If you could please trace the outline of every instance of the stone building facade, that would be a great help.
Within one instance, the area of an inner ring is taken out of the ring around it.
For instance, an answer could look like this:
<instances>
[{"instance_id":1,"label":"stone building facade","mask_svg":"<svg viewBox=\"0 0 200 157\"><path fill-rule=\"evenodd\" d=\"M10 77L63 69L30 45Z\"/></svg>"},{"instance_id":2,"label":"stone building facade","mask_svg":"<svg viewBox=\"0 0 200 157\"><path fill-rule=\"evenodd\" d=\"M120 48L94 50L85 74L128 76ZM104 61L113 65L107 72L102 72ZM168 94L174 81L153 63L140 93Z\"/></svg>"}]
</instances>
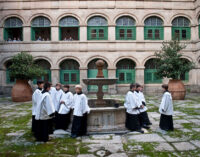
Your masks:
<instances>
[{"instance_id":1,"label":"stone building facade","mask_svg":"<svg viewBox=\"0 0 200 157\"><path fill-rule=\"evenodd\" d=\"M106 63L104 70L105 76L110 78L119 77L118 84L103 88L110 93L123 93L128 90L129 83L133 82L137 82L145 85L145 91L149 93L156 93L162 82L167 82L167 79L162 79L156 78L154 74L156 70L154 63L154 52L160 49L164 40L170 40L176 36L183 42L187 44L187 48L182 51L185 60L195 62L196 68L187 73L182 75L182 79L191 91L195 92L199 91L200 83L200 0L172 0L168 1L158 0L146 0L142 1L134 0L99 0L95 1L77 0L65 1L49 0L41 1L33 0L29 1L17 0L7 0L9 1L0 0L0 93L5 94L9 92L15 80L9 77L9 73L8 68L11 63L10 60L12 56L22 51L26 51L34 56L35 62L47 70L47 75L41 78L51 81L54 84L58 82L73 85L79 83L83 84L81 79L89 77L95 77L96 71L94 64L96 59L103 59ZM97 87L88 87L88 91L95 91Z\"/></svg>"}]
</instances>

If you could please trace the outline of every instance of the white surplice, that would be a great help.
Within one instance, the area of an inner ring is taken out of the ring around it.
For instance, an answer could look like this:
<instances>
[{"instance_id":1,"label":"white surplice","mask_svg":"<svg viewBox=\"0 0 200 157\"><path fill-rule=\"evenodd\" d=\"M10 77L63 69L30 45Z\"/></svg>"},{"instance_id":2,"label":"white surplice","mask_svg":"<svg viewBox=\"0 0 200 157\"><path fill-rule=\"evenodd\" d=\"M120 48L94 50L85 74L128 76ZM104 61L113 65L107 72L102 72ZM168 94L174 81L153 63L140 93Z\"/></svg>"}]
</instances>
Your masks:
<instances>
[{"instance_id":1,"label":"white surplice","mask_svg":"<svg viewBox=\"0 0 200 157\"><path fill-rule=\"evenodd\" d=\"M126 109L126 112L130 114L139 114L139 109L138 109L140 106L139 102L138 104L138 99L135 93L136 92L129 91L126 95L125 101L124 105Z\"/></svg>"},{"instance_id":2,"label":"white surplice","mask_svg":"<svg viewBox=\"0 0 200 157\"><path fill-rule=\"evenodd\" d=\"M36 114L36 110L37 106L40 102L42 98L42 92L41 94L42 90L36 89L33 94L32 97L32 115L34 116Z\"/></svg>"},{"instance_id":3,"label":"white surplice","mask_svg":"<svg viewBox=\"0 0 200 157\"><path fill-rule=\"evenodd\" d=\"M73 98L73 102L72 107L74 110L73 115L78 116L83 116L83 114L91 112L90 111L90 107L88 105L88 100L85 94L75 94Z\"/></svg>"},{"instance_id":4,"label":"white surplice","mask_svg":"<svg viewBox=\"0 0 200 157\"><path fill-rule=\"evenodd\" d=\"M173 103L171 94L169 92L165 92L163 95L161 103L159 108L159 112L162 114L167 115L173 115Z\"/></svg>"},{"instance_id":5,"label":"white surplice","mask_svg":"<svg viewBox=\"0 0 200 157\"><path fill-rule=\"evenodd\" d=\"M64 101L64 105L63 102L60 106L58 113L61 114L68 114L69 113L72 106L73 100L73 94L70 92L64 93L63 91L63 94L61 98L61 101Z\"/></svg>"},{"instance_id":6,"label":"white surplice","mask_svg":"<svg viewBox=\"0 0 200 157\"><path fill-rule=\"evenodd\" d=\"M47 120L52 118L48 115L54 114L52 113L55 113L55 107L54 107L52 99L49 93L47 92L46 92L42 94L42 98L36 109L36 113L35 118L37 120Z\"/></svg>"}]
</instances>

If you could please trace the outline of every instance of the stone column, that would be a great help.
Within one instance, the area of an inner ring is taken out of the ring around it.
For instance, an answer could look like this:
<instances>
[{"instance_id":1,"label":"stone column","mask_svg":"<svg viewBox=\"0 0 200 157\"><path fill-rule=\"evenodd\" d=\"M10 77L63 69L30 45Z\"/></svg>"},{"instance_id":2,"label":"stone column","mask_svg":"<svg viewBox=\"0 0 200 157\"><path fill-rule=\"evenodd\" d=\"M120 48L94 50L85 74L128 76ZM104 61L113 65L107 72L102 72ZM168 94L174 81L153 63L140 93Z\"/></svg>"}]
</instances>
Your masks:
<instances>
[{"instance_id":1,"label":"stone column","mask_svg":"<svg viewBox=\"0 0 200 157\"><path fill-rule=\"evenodd\" d=\"M172 32L171 34L172 29L170 25L166 25L168 26L164 26L164 33L163 31L164 35L164 40L171 40L172 38Z\"/></svg>"},{"instance_id":2,"label":"stone column","mask_svg":"<svg viewBox=\"0 0 200 157\"><path fill-rule=\"evenodd\" d=\"M83 41L87 41L87 26L83 25L80 26L79 35L79 40L83 42Z\"/></svg>"},{"instance_id":3,"label":"stone column","mask_svg":"<svg viewBox=\"0 0 200 157\"><path fill-rule=\"evenodd\" d=\"M51 41L59 41L59 31L58 26L51 26Z\"/></svg>"},{"instance_id":4,"label":"stone column","mask_svg":"<svg viewBox=\"0 0 200 157\"><path fill-rule=\"evenodd\" d=\"M111 94L116 94L117 92L117 88L116 87L117 83L116 83L112 85L109 85L108 88L108 93ZM108 78L116 78L116 68L109 68L108 71Z\"/></svg>"},{"instance_id":5,"label":"stone column","mask_svg":"<svg viewBox=\"0 0 200 157\"><path fill-rule=\"evenodd\" d=\"M136 41L144 41L144 26L143 25L140 25L136 26Z\"/></svg>"},{"instance_id":6,"label":"stone column","mask_svg":"<svg viewBox=\"0 0 200 157\"><path fill-rule=\"evenodd\" d=\"M134 69L136 70L135 75L135 82L140 84L143 85L144 85L144 71L145 67L143 66L138 66Z\"/></svg>"},{"instance_id":7,"label":"stone column","mask_svg":"<svg viewBox=\"0 0 200 157\"><path fill-rule=\"evenodd\" d=\"M82 67L78 68L80 69L80 83L83 87L83 91L84 93L88 93L87 89L87 85L83 83L82 79L86 79L87 77L87 67Z\"/></svg>"},{"instance_id":8,"label":"stone column","mask_svg":"<svg viewBox=\"0 0 200 157\"><path fill-rule=\"evenodd\" d=\"M191 29L191 40L195 40L195 41L199 39L198 25L196 26L192 26Z\"/></svg>"},{"instance_id":9,"label":"stone column","mask_svg":"<svg viewBox=\"0 0 200 157\"><path fill-rule=\"evenodd\" d=\"M0 86L4 86L6 83L6 70L4 69L0 69Z\"/></svg>"},{"instance_id":10,"label":"stone column","mask_svg":"<svg viewBox=\"0 0 200 157\"><path fill-rule=\"evenodd\" d=\"M0 41L4 41L3 32L3 27L0 27Z\"/></svg>"},{"instance_id":11,"label":"stone column","mask_svg":"<svg viewBox=\"0 0 200 157\"><path fill-rule=\"evenodd\" d=\"M24 26L23 29L23 41L30 42L31 40L31 27L27 26Z\"/></svg>"},{"instance_id":12,"label":"stone column","mask_svg":"<svg viewBox=\"0 0 200 157\"><path fill-rule=\"evenodd\" d=\"M60 76L59 69L51 69L51 78L53 86L55 86L56 83L60 82Z\"/></svg>"},{"instance_id":13,"label":"stone column","mask_svg":"<svg viewBox=\"0 0 200 157\"><path fill-rule=\"evenodd\" d=\"M116 35L115 31L115 27L113 24L112 26L108 26L108 41L115 41L115 35Z\"/></svg>"}]
</instances>

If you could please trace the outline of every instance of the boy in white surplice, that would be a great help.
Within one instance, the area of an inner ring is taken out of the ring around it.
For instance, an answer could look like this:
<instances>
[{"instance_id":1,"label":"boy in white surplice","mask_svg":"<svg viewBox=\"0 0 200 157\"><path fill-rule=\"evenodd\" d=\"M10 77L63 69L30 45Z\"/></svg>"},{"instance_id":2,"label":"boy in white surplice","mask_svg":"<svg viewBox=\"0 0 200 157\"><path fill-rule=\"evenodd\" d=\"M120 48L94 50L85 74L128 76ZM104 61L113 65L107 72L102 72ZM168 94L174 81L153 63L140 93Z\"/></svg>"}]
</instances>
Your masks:
<instances>
[{"instance_id":1,"label":"boy in white surplice","mask_svg":"<svg viewBox=\"0 0 200 157\"><path fill-rule=\"evenodd\" d=\"M57 129L61 129L65 130L67 129L70 122L71 113L71 109L73 101L73 95L69 90L70 86L68 85L64 85L63 87L63 91L64 91L62 96L61 99L60 106L58 112Z\"/></svg>"},{"instance_id":2,"label":"boy in white surplice","mask_svg":"<svg viewBox=\"0 0 200 157\"><path fill-rule=\"evenodd\" d=\"M130 86L130 90L126 95L125 101L124 105L126 109L126 120L125 124L126 128L132 131L137 131L143 133L145 132L141 129L141 128L139 120L139 112L140 114L139 109L140 107L139 100L136 95L135 92L136 86L135 84L131 84Z\"/></svg>"},{"instance_id":3,"label":"boy in white surplice","mask_svg":"<svg viewBox=\"0 0 200 157\"><path fill-rule=\"evenodd\" d=\"M71 137L73 138L77 138L75 137L86 135L87 131L87 115L90 111L90 109L88 105L88 101L86 95L82 93L82 86L80 85L76 85L75 88L76 94L74 96L73 100L73 104L72 108L74 109L73 114L73 119L72 126Z\"/></svg>"},{"instance_id":4,"label":"boy in white surplice","mask_svg":"<svg viewBox=\"0 0 200 157\"><path fill-rule=\"evenodd\" d=\"M55 112L55 110L52 99L49 93L51 86L49 83L45 83L44 86L44 88L42 92L42 98L39 104L37 105L35 119L37 120L37 124L36 129L35 136L37 140L37 141L41 141L45 142L49 140L49 120L54 116Z\"/></svg>"},{"instance_id":5,"label":"boy in white surplice","mask_svg":"<svg viewBox=\"0 0 200 157\"><path fill-rule=\"evenodd\" d=\"M172 97L168 90L168 85L164 84L163 86L162 84L162 90L163 88L164 92L161 103L159 109L160 114L161 112L160 123L159 125L162 130L168 131L172 131L174 130L173 121L173 106Z\"/></svg>"},{"instance_id":6,"label":"boy in white surplice","mask_svg":"<svg viewBox=\"0 0 200 157\"><path fill-rule=\"evenodd\" d=\"M34 92L32 96L32 133L35 134L36 127L36 123L37 123L35 119L36 110L37 106L41 100L42 98L42 93L41 93L43 89L44 83L45 82L41 80L37 80L37 85L38 87Z\"/></svg>"}]
</instances>

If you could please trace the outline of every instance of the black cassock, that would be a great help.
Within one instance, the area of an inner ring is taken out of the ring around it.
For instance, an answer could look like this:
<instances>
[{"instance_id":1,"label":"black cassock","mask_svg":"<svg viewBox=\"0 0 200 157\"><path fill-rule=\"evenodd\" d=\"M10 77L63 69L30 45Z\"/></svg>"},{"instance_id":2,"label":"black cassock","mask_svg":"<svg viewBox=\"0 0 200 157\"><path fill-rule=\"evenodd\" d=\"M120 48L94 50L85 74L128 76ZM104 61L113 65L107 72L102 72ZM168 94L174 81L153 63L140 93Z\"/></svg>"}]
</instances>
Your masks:
<instances>
[{"instance_id":1,"label":"black cassock","mask_svg":"<svg viewBox=\"0 0 200 157\"><path fill-rule=\"evenodd\" d=\"M161 114L160 120L160 124L159 125L162 130L171 131L175 130L174 129L173 124L173 116L171 115L167 115Z\"/></svg>"},{"instance_id":2,"label":"black cassock","mask_svg":"<svg viewBox=\"0 0 200 157\"><path fill-rule=\"evenodd\" d=\"M141 130L141 127L139 121L139 115L135 114L130 114L126 112L126 123L125 124L126 128L132 131L136 131Z\"/></svg>"},{"instance_id":3,"label":"black cassock","mask_svg":"<svg viewBox=\"0 0 200 157\"><path fill-rule=\"evenodd\" d=\"M146 112L141 112L139 115L139 119L141 126L147 125L151 125L152 124L149 119L147 112L145 111Z\"/></svg>"},{"instance_id":4,"label":"black cassock","mask_svg":"<svg viewBox=\"0 0 200 157\"><path fill-rule=\"evenodd\" d=\"M36 140L39 141L47 142L49 139L49 135L48 137L49 133L49 121L47 120L37 120L37 124L35 134Z\"/></svg>"},{"instance_id":5,"label":"black cassock","mask_svg":"<svg viewBox=\"0 0 200 157\"><path fill-rule=\"evenodd\" d=\"M65 130L69 128L68 127L70 123L71 115L71 111L67 114L58 114L57 117L56 129L61 129Z\"/></svg>"},{"instance_id":6,"label":"black cassock","mask_svg":"<svg viewBox=\"0 0 200 157\"><path fill-rule=\"evenodd\" d=\"M86 135L87 131L87 113L83 114L83 116L75 116L75 115L73 116L72 129L72 135L81 136Z\"/></svg>"}]
</instances>

